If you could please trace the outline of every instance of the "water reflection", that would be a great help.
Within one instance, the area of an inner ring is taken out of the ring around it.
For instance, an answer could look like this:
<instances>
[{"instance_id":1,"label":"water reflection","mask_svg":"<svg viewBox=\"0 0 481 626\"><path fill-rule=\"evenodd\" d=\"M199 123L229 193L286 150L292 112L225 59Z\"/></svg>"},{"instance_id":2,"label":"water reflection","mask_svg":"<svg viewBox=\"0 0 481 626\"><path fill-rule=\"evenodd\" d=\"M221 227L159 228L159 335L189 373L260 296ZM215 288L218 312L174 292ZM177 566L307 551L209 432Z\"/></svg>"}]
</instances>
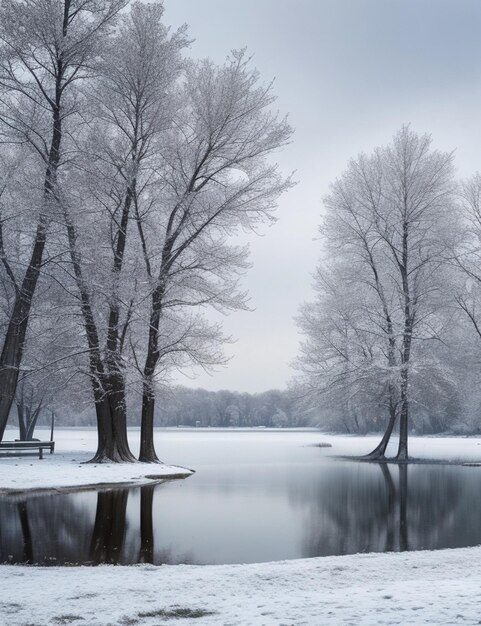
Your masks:
<instances>
[{"instance_id":1,"label":"water reflection","mask_svg":"<svg viewBox=\"0 0 481 626\"><path fill-rule=\"evenodd\" d=\"M481 543L481 504L478 497L480 477L478 468L443 466L388 466L384 464L359 464L330 460L318 465L316 474L311 466L293 464L282 472L277 465L255 473L248 466L241 472L237 465L230 475L227 469L220 480L218 468L210 473L207 469L189 480L138 488L26 497L0 496L0 562L46 565L164 563L210 563L247 562L365 552L398 551L468 546Z\"/></svg>"},{"instance_id":2,"label":"water reflection","mask_svg":"<svg viewBox=\"0 0 481 626\"><path fill-rule=\"evenodd\" d=\"M361 552L377 552L448 548L475 545L481 543L481 507L476 496L479 485L479 475L463 467L443 466L389 466L385 464L371 464L371 468L378 470L378 476L361 468L356 475L349 471L340 471L334 488L328 491L322 484L311 513L304 548L304 556L312 557Z\"/></svg>"},{"instance_id":3,"label":"water reflection","mask_svg":"<svg viewBox=\"0 0 481 626\"><path fill-rule=\"evenodd\" d=\"M99 492L97 498L97 503L95 519L90 548L90 557L88 561L93 564L119 564L123 547L126 529L126 515L128 495L128 489L119 489L105 492Z\"/></svg>"}]
</instances>

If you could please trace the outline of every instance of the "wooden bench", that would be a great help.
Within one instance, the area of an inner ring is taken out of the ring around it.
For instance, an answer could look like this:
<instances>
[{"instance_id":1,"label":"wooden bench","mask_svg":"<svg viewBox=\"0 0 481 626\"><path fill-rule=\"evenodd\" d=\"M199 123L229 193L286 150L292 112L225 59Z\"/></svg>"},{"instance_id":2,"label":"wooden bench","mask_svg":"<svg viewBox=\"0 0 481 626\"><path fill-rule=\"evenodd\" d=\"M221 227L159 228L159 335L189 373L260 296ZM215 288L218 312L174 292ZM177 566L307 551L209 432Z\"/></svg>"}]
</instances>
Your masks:
<instances>
[{"instance_id":1,"label":"wooden bench","mask_svg":"<svg viewBox=\"0 0 481 626\"><path fill-rule=\"evenodd\" d=\"M50 449L50 454L53 454L55 445L55 441L2 441L0 444L0 457L13 456L30 455L39 456L39 459L43 459L43 450Z\"/></svg>"}]
</instances>

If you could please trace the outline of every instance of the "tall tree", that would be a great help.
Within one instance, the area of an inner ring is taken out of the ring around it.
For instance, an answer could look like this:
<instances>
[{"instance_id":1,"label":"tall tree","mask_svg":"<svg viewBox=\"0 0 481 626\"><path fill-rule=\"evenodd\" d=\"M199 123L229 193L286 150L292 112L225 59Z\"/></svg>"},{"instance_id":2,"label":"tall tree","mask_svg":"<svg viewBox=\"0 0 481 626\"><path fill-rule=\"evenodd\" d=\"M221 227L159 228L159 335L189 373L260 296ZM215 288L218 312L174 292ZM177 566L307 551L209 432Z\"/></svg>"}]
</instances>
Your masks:
<instances>
[{"instance_id":1,"label":"tall tree","mask_svg":"<svg viewBox=\"0 0 481 626\"><path fill-rule=\"evenodd\" d=\"M84 157L79 178L81 197L71 194L70 201L63 204L69 244L70 257L83 316L85 332L90 352L90 373L97 415L99 436L97 452L93 460L134 461L127 439L127 409L124 367L128 345L129 326L145 296L138 288L135 244L129 231L137 193L145 192L158 164L163 135L171 127L174 89L182 65L181 50L186 44L184 27L171 34L161 21L164 6L136 4L122 18L117 33L105 47L97 78L88 93L88 102L92 117L89 130L83 142ZM100 262L94 270L91 261L95 255ZM89 222L85 222L85 204L88 208Z\"/></svg>"},{"instance_id":2,"label":"tall tree","mask_svg":"<svg viewBox=\"0 0 481 626\"><path fill-rule=\"evenodd\" d=\"M143 370L143 388L140 461L157 461L153 440L156 371L162 354L160 339L165 316L168 312L193 307L213 306L220 310L230 310L244 306L244 297L237 287L238 274L245 268L246 249L233 245L229 238L241 228L249 229L270 218L278 197L293 183L280 174L276 166L268 162L268 157L288 141L291 130L286 120L272 112L273 97L271 85L261 85L257 71L251 69L249 60L243 51L235 52L221 68L206 60L189 64L169 144L165 149L161 175L162 194L142 220L139 213L138 226L144 257L146 274L151 284L150 312Z\"/></svg>"},{"instance_id":3,"label":"tall tree","mask_svg":"<svg viewBox=\"0 0 481 626\"><path fill-rule=\"evenodd\" d=\"M25 143L35 152L43 168L43 196L38 203L36 227L32 239L30 255L24 267L15 272L8 262L7 253L2 245L3 265L12 283L15 293L0 357L0 436L2 438L15 393L32 303L44 258L44 252L49 224L58 208L59 196L59 169L62 163L62 148L66 124L76 112L75 84L90 75L102 41L114 17L125 4L125 0L5 0L0 6L0 87L2 91L0 117L4 141L14 143Z\"/></svg>"},{"instance_id":4,"label":"tall tree","mask_svg":"<svg viewBox=\"0 0 481 626\"><path fill-rule=\"evenodd\" d=\"M384 455L397 415L401 421L397 459L404 462L408 457L408 436L411 377L416 357L430 357L425 351L415 349L425 341L439 339L443 329L441 316L445 255L456 229L452 155L432 150L430 136L419 136L405 126L396 135L389 146L377 149L370 157L362 155L350 163L345 173L334 183L325 203L328 213L323 233L327 241L328 253L346 267L348 278L344 285L338 285L341 298L347 299L347 290L353 287L364 291L359 300L361 319L356 321L356 327L378 338L382 356L376 361L388 371L387 382L389 416L385 436L370 457L378 458ZM311 344L308 333L308 349Z\"/></svg>"}]
</instances>

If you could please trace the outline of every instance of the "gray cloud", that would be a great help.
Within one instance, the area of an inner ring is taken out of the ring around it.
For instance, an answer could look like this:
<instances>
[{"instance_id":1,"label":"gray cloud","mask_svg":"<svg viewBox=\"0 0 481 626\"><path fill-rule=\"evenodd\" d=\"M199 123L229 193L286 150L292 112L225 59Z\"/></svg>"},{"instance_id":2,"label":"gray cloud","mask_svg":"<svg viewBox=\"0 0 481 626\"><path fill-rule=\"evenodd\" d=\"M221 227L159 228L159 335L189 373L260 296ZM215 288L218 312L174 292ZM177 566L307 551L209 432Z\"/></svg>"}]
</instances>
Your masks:
<instances>
[{"instance_id":1,"label":"gray cloud","mask_svg":"<svg viewBox=\"0 0 481 626\"><path fill-rule=\"evenodd\" d=\"M222 61L231 48L247 47L266 82L276 76L277 107L288 114L296 131L293 144L280 155L281 166L287 172L296 169L299 185L281 200L277 224L266 230L262 238L250 238L253 266L243 282L250 292L254 313L237 313L224 319L226 331L239 340L227 350L233 357L228 367L211 377L203 375L188 383L213 389L226 388L253 391L284 386L290 375L288 363L296 354L298 338L292 319L302 301L310 297L311 277L319 252L319 242L315 240L322 212L321 197L327 192L330 181L341 172L350 157L388 141L401 124L410 122L417 132L431 132L436 146L444 150L456 149L459 175L468 175L481 167L481 36L481 2L474 0L202 0L166 0L166 21L174 26L187 22L193 38L192 54Z\"/></svg>"}]
</instances>

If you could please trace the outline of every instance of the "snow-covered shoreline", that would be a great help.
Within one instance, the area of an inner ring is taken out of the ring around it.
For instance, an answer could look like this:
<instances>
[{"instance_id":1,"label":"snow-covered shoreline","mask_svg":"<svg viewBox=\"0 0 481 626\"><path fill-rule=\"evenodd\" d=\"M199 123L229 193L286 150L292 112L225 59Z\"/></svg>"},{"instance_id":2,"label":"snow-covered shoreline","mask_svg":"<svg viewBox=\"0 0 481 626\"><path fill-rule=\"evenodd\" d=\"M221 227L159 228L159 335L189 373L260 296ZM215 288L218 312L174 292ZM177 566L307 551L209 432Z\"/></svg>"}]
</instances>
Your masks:
<instances>
[{"instance_id":1,"label":"snow-covered shoreline","mask_svg":"<svg viewBox=\"0 0 481 626\"><path fill-rule=\"evenodd\" d=\"M191 469L168 464L128 463L86 463L94 456L96 445L96 429L88 431L76 429L59 429L55 434L56 445L54 454L45 453L42 460L34 456L13 456L0 458L0 493L25 492L68 491L86 488L100 488L112 486L139 486L161 480L188 477L193 473ZM12 440L19 434L13 429L7 429L5 440ZM37 436L43 440L49 440L49 432L39 428Z\"/></svg>"},{"instance_id":2,"label":"snow-covered shoreline","mask_svg":"<svg viewBox=\"0 0 481 626\"><path fill-rule=\"evenodd\" d=\"M168 623L207 625L353 625L391 624L416 625L479 624L481 612L481 547L439 551L352 555L244 565L199 566L183 565L155 567L151 565L48 568L17 566L0 566L3 588L0 603L0 623L11 626L63 624L106 626L138 624L149 626ZM171 621L176 616L199 615Z\"/></svg>"},{"instance_id":3,"label":"snow-covered shoreline","mask_svg":"<svg viewBox=\"0 0 481 626\"><path fill-rule=\"evenodd\" d=\"M4 589L0 597L0 626L49 626L56 624L95 626L180 624L215 625L299 625L320 626L388 624L416 625L478 624L481 616L481 546L430 552L374 553L249 564L196 566L192 565L164 565L45 567L0 565ZM52 491L118 484L141 485L152 481L152 475L168 478L186 470L173 465L129 464L83 464L94 454L94 432L59 430L56 436L58 452L41 460L32 457L0 459L0 490L22 491L48 489ZM455 446L451 440L424 440L420 438L412 442L416 454L462 461L479 458L480 439L466 440ZM321 452L358 454L373 444L366 438L327 438L337 445ZM170 462L178 457L178 450L174 450Z\"/></svg>"},{"instance_id":4,"label":"snow-covered shoreline","mask_svg":"<svg viewBox=\"0 0 481 626\"><path fill-rule=\"evenodd\" d=\"M35 491L65 491L83 488L100 488L114 485L121 486L138 486L166 479L185 478L191 475L192 471L186 468L162 464L133 463L106 464L85 463L93 457L91 453L80 452L46 454L42 460L30 456L5 458L0 459L0 494L5 493Z\"/></svg>"}]
</instances>

